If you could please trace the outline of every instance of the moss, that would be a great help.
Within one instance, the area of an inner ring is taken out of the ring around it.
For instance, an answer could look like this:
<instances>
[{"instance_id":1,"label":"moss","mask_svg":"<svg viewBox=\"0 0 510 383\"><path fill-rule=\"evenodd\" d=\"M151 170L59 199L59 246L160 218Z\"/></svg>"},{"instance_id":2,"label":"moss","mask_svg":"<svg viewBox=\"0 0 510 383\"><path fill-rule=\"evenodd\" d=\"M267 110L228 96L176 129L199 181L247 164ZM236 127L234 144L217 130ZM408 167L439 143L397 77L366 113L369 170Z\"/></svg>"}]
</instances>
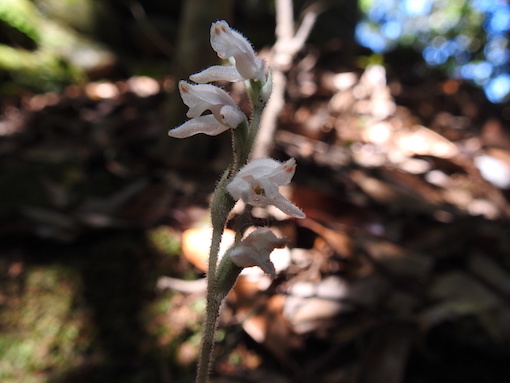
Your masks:
<instances>
[{"instance_id":1,"label":"moss","mask_svg":"<svg viewBox=\"0 0 510 383\"><path fill-rule=\"evenodd\" d=\"M149 242L153 245L156 250L162 254L168 256L174 256L180 253L180 240L176 232L167 226L162 226L151 230L148 233L148 238Z\"/></svg>"},{"instance_id":2,"label":"moss","mask_svg":"<svg viewBox=\"0 0 510 383\"><path fill-rule=\"evenodd\" d=\"M62 23L37 9L33 2L26 0L1 0L0 5L0 21L9 28L16 30L16 33L7 34L0 39L0 74L7 74L11 81L3 81L0 91L5 91L12 87L12 83L36 91L55 91L70 83L84 83L86 79L86 72L95 69L111 65L115 57L102 45L80 34L67 23ZM93 6L92 2L80 1L84 7L76 12L76 4L70 4L73 8L77 19L84 23L94 24L94 14L86 5Z\"/></svg>"},{"instance_id":3,"label":"moss","mask_svg":"<svg viewBox=\"0 0 510 383\"><path fill-rule=\"evenodd\" d=\"M75 298L80 288L80 279L73 270L59 265L49 265L28 268L23 274L23 289L18 299L11 300L9 309L1 311L0 322L4 331L0 337L0 380L5 383L16 382L45 382L47 377L44 372L68 368L79 355L80 350L86 349L89 345L90 337L86 336L86 316L83 309L77 309L75 305Z\"/></svg>"},{"instance_id":4,"label":"moss","mask_svg":"<svg viewBox=\"0 0 510 383\"><path fill-rule=\"evenodd\" d=\"M172 292L156 295L154 291L157 277L162 274L160 264L167 262L167 258L154 251L147 239L148 234L137 230L103 230L65 245L39 241L27 241L13 249L4 244L0 247L0 310L0 382L5 383L68 383L112 382L139 383L161 380L161 374L169 374L177 379L187 379L194 375L191 365L183 365L175 359L183 344L190 350L197 350L203 305L187 294ZM172 372L163 372L166 368Z\"/></svg>"}]
</instances>

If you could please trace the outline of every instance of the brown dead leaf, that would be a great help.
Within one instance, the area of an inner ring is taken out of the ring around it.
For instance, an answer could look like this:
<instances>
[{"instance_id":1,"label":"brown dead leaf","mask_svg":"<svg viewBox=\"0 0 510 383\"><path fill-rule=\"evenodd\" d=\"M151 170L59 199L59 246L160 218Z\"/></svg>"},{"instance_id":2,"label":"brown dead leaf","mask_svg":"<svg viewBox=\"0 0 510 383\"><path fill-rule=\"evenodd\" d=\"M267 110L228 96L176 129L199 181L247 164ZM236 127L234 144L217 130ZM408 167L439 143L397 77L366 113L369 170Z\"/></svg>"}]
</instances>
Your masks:
<instances>
[{"instance_id":1,"label":"brown dead leaf","mask_svg":"<svg viewBox=\"0 0 510 383\"><path fill-rule=\"evenodd\" d=\"M352 256L353 246L353 242L351 236L344 232L338 230L334 230L330 229L311 219L308 219L302 222L303 226L308 228L313 231L324 239L335 252L342 256L347 257Z\"/></svg>"},{"instance_id":2,"label":"brown dead leaf","mask_svg":"<svg viewBox=\"0 0 510 383\"><path fill-rule=\"evenodd\" d=\"M421 284L425 283L428 279L434 263L433 258L425 256L404 248L388 241L380 240L365 239L361 242L361 246L368 252L370 259L382 267L393 276L403 278L409 281L417 282Z\"/></svg>"},{"instance_id":3,"label":"brown dead leaf","mask_svg":"<svg viewBox=\"0 0 510 383\"><path fill-rule=\"evenodd\" d=\"M348 280L335 276L330 276L317 283L313 283L305 281L295 283L289 290L285 301L284 314L291 324L294 331L301 334L317 331L322 331L336 324L335 318L342 313L350 313L359 307L375 307L379 304L383 296L387 294L389 286L388 282L378 274L373 273L367 276Z\"/></svg>"},{"instance_id":4,"label":"brown dead leaf","mask_svg":"<svg viewBox=\"0 0 510 383\"><path fill-rule=\"evenodd\" d=\"M183 232L182 239L182 254L188 261L200 270L204 272L208 271L208 263L210 246L212 235L212 228L192 228L194 229L189 229ZM220 249L220 257L234 242L235 232L227 228L224 232Z\"/></svg>"},{"instance_id":5,"label":"brown dead leaf","mask_svg":"<svg viewBox=\"0 0 510 383\"><path fill-rule=\"evenodd\" d=\"M356 170L350 173L351 179L359 186L362 191L378 203L389 205L397 211L401 210L405 210L422 213L430 213L436 210L436 206L415 193L404 186L385 181L368 175L361 171Z\"/></svg>"},{"instance_id":6,"label":"brown dead leaf","mask_svg":"<svg viewBox=\"0 0 510 383\"><path fill-rule=\"evenodd\" d=\"M236 316L242 323L243 328L252 339L261 344L277 358L284 365L288 363L288 354L291 349L298 347L300 343L283 314L284 297L278 294L274 295L269 298L265 295L260 295L260 289L259 282L249 276L241 275L227 298L229 304L235 308Z\"/></svg>"},{"instance_id":7,"label":"brown dead leaf","mask_svg":"<svg viewBox=\"0 0 510 383\"><path fill-rule=\"evenodd\" d=\"M398 149L409 156L418 155L429 155L442 158L452 158L458 154L458 150L455 144L454 144L446 138L423 126L413 126L412 131L402 131L394 135L395 143Z\"/></svg>"}]
</instances>

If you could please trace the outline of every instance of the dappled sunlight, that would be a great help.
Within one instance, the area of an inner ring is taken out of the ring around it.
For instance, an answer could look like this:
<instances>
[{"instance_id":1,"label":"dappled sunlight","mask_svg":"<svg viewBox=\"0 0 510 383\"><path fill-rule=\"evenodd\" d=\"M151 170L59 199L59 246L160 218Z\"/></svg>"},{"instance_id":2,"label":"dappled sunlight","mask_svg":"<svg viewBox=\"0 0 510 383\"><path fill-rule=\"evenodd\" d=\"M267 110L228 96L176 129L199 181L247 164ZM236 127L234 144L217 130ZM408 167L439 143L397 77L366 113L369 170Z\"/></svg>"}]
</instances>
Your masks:
<instances>
[{"instance_id":1,"label":"dappled sunlight","mask_svg":"<svg viewBox=\"0 0 510 383\"><path fill-rule=\"evenodd\" d=\"M358 2L306 2L302 17L286 26L291 35L274 46L274 9L259 1L236 3L232 26L246 32L268 65L274 64L273 107L259 129L268 135L257 153L276 159L252 161L261 167L245 167L231 195L241 198L229 213L220 249L220 259L244 228L243 240L259 229L234 255L241 265L262 264L271 276L257 266L247 267L225 299L219 319L211 383L406 382L441 383L453 376L466 383L508 381L510 298L510 131L510 106L498 102L508 96L510 77L503 69L508 65L508 2L480 0L430 1L365 0ZM207 274L211 235L210 194L232 157L232 126L216 138L192 136L185 141L169 139L166 132L186 118L176 93L183 69L188 77L190 61L174 62L182 47L196 50L194 31L181 43L184 2L108 2L27 0L0 2L0 51L10 53L0 58L0 377L2 383L192 382L194 378L206 305ZM216 97L227 91L250 123L253 119L244 84L220 82L213 88L195 84L181 85L184 94L213 89ZM82 13L65 12L93 28L62 27L54 21L49 2L65 9L98 3L97 14L88 21ZM198 72L213 64L200 47L195 57L199 81L237 73L233 61L206 73ZM41 34L47 30L75 31L44 58L38 54L57 40ZM317 22L308 42L293 40L301 19L311 21ZM48 3L47 13L18 12L13 3L33 8ZM101 40L97 53L91 46L71 43L83 33L88 41ZM207 117L201 103L192 118ZM269 184L279 192L269 197L264 194ZM351 42L355 27L362 48ZM357 5L365 16L359 24Z\"/></svg>"},{"instance_id":2,"label":"dappled sunlight","mask_svg":"<svg viewBox=\"0 0 510 383\"><path fill-rule=\"evenodd\" d=\"M454 1L435 1L430 0L408 1L390 0L386 1L361 1L361 8L365 14L364 20L360 22L357 28L357 38L360 43L378 53L393 50L398 44L409 45L421 50L424 59L430 66L439 66L452 77L470 80L483 88L489 100L495 103L504 102L510 93L510 82L506 67L510 61L508 32L510 28L510 5L503 1L468 0ZM481 33L486 33L485 40Z\"/></svg>"}]
</instances>

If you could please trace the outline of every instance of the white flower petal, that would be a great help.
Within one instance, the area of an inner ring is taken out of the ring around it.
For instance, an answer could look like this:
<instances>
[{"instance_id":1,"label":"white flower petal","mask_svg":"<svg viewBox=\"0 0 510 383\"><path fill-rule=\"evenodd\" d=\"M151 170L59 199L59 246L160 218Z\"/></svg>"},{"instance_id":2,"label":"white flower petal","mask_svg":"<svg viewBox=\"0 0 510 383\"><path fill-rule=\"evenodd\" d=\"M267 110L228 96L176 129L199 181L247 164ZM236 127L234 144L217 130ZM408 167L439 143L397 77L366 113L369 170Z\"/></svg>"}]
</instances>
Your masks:
<instances>
[{"instance_id":1,"label":"white flower petal","mask_svg":"<svg viewBox=\"0 0 510 383\"><path fill-rule=\"evenodd\" d=\"M280 194L277 198L271 201L273 205L286 214L292 217L299 218L297 219L302 219L306 218L306 214L300 209L295 205L290 202L290 201L286 199Z\"/></svg>"},{"instance_id":2,"label":"white flower petal","mask_svg":"<svg viewBox=\"0 0 510 383\"><path fill-rule=\"evenodd\" d=\"M190 108L187 114L188 117L199 117L204 111L209 110L213 111L224 105L228 105L235 106L235 103L228 93L216 86L208 84L200 84L194 85L190 84L185 81L179 81L179 90L184 103Z\"/></svg>"},{"instance_id":3,"label":"white flower petal","mask_svg":"<svg viewBox=\"0 0 510 383\"><path fill-rule=\"evenodd\" d=\"M230 256L232 260L237 266L242 267L248 267L257 266L261 268L265 273L272 275L276 275L276 271L274 266L269 257L265 258L261 258L256 252L249 248L244 246L240 246L230 252Z\"/></svg>"},{"instance_id":4,"label":"white flower petal","mask_svg":"<svg viewBox=\"0 0 510 383\"><path fill-rule=\"evenodd\" d=\"M241 241L240 244L229 253L232 260L238 267L245 267L258 266L265 272L272 275L276 275L275 267L270 260L270 253L276 248L283 248L287 241L283 238L278 238L269 228L261 228L254 231Z\"/></svg>"},{"instance_id":5,"label":"white flower petal","mask_svg":"<svg viewBox=\"0 0 510 383\"><path fill-rule=\"evenodd\" d=\"M200 133L215 136L231 128L236 128L246 117L239 109L228 93L218 87L208 84L190 84L185 81L179 81L179 91L184 102L189 108L187 115L192 119L177 128L170 131L169 136L177 138L185 138ZM203 114L209 110L212 114Z\"/></svg>"},{"instance_id":6,"label":"white flower petal","mask_svg":"<svg viewBox=\"0 0 510 383\"><path fill-rule=\"evenodd\" d=\"M233 107L229 105L226 105L221 108L220 112L221 122L225 125L229 126L234 129L238 127L245 117L238 109Z\"/></svg>"},{"instance_id":7,"label":"white flower petal","mask_svg":"<svg viewBox=\"0 0 510 383\"><path fill-rule=\"evenodd\" d=\"M248 204L259 207L265 207L269 205L273 205L290 216L298 218L304 218L305 214L296 206L282 196L278 191L278 187L289 183L295 171L295 160L291 159L283 164L272 159L257 159L244 166L227 186L227 190L235 200L241 199Z\"/></svg>"},{"instance_id":8,"label":"white flower petal","mask_svg":"<svg viewBox=\"0 0 510 383\"><path fill-rule=\"evenodd\" d=\"M175 138L186 138L201 133L212 136L218 135L229 129L230 127L219 123L213 115L206 115L204 116L200 116L189 120L183 124L178 127L171 130L168 133L169 136Z\"/></svg>"},{"instance_id":9,"label":"white flower petal","mask_svg":"<svg viewBox=\"0 0 510 383\"><path fill-rule=\"evenodd\" d=\"M219 21L212 24L211 29L211 45L217 53L219 57L225 59L233 57L235 60L235 65L241 76L245 79L260 79L264 77L264 62L255 53L249 41L243 35L236 31L231 29L225 21Z\"/></svg>"},{"instance_id":10,"label":"white flower petal","mask_svg":"<svg viewBox=\"0 0 510 383\"><path fill-rule=\"evenodd\" d=\"M264 61L257 56L253 56L246 54L239 54L234 56L236 68L243 78L248 79L260 79L264 77Z\"/></svg>"},{"instance_id":11,"label":"white flower petal","mask_svg":"<svg viewBox=\"0 0 510 383\"><path fill-rule=\"evenodd\" d=\"M197 83L204 83L216 81L227 81L232 82L243 81L244 79L239 73L235 66L229 66L215 65L217 66L212 66L200 72L190 76L189 79Z\"/></svg>"},{"instance_id":12,"label":"white flower petal","mask_svg":"<svg viewBox=\"0 0 510 383\"><path fill-rule=\"evenodd\" d=\"M235 200L240 200L238 199L247 200L247 196L249 195L249 187L248 183L244 180L236 176L227 186L228 191L234 199ZM245 199L244 194L246 194L246 198Z\"/></svg>"},{"instance_id":13,"label":"white flower petal","mask_svg":"<svg viewBox=\"0 0 510 383\"><path fill-rule=\"evenodd\" d=\"M280 186L289 184L294 176L296 167L296 163L293 157L286 162L282 164L277 168L272 171L268 178L275 183Z\"/></svg>"},{"instance_id":14,"label":"white flower petal","mask_svg":"<svg viewBox=\"0 0 510 383\"><path fill-rule=\"evenodd\" d=\"M266 158L259 158L261 159L256 159L252 161L246 165L240 170L239 175L242 178L247 175L251 175L260 177L269 175L282 164L274 159Z\"/></svg>"},{"instance_id":15,"label":"white flower petal","mask_svg":"<svg viewBox=\"0 0 510 383\"><path fill-rule=\"evenodd\" d=\"M247 53L255 53L249 41L240 33L231 29L227 22L223 20L212 23L210 34L210 40L212 48L215 50L220 58L226 59L234 56L240 52Z\"/></svg>"},{"instance_id":16,"label":"white flower petal","mask_svg":"<svg viewBox=\"0 0 510 383\"><path fill-rule=\"evenodd\" d=\"M271 251L275 248L283 248L287 242L285 238L280 238L275 235L269 228L259 228L254 231L243 240L243 242L245 245L253 247L257 252L266 251Z\"/></svg>"}]
</instances>

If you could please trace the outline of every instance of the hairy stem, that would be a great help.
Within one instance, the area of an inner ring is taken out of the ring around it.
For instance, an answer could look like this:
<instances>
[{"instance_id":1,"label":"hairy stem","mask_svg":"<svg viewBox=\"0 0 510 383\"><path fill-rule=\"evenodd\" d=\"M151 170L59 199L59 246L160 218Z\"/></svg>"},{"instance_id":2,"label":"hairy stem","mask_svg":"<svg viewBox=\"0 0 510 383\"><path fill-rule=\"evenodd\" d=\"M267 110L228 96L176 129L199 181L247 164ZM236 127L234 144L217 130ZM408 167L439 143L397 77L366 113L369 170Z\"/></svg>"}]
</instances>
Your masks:
<instances>
[{"instance_id":1,"label":"hairy stem","mask_svg":"<svg viewBox=\"0 0 510 383\"><path fill-rule=\"evenodd\" d=\"M248 142L249 137L250 127L247 120L244 120L237 128L232 131L233 135L234 164L234 175L243 166L244 166L247 161L251 148Z\"/></svg>"},{"instance_id":2,"label":"hairy stem","mask_svg":"<svg viewBox=\"0 0 510 383\"><path fill-rule=\"evenodd\" d=\"M272 81L271 71L269 71L267 79L264 81L257 81L251 80L246 82L247 90L253 109L252 118L250 122L250 127L246 145L250 148L250 153L253 148L255 140L259 130L263 112L271 93Z\"/></svg>"},{"instance_id":3,"label":"hairy stem","mask_svg":"<svg viewBox=\"0 0 510 383\"><path fill-rule=\"evenodd\" d=\"M208 291L207 297L207 305L206 320L203 328L202 341L198 365L196 383L206 383L208 379L212 353L214 344L214 340L221 301L221 298L215 296ZM214 279L211 283L208 284L208 290L210 285L215 283Z\"/></svg>"},{"instance_id":4,"label":"hairy stem","mask_svg":"<svg viewBox=\"0 0 510 383\"><path fill-rule=\"evenodd\" d=\"M224 229L229 213L234 206L235 202L226 189L231 171L231 167L229 167L222 176L215 190L211 204L211 218L213 229L209 258L207 281L207 299L206 316L203 328L202 341L198 366L196 383L207 383L209 369L214 343L217 319L222 298L219 294L218 281L216 277L216 272L220 245Z\"/></svg>"},{"instance_id":5,"label":"hairy stem","mask_svg":"<svg viewBox=\"0 0 510 383\"><path fill-rule=\"evenodd\" d=\"M233 286L239 274L242 269L237 266L226 256L218 269L218 255L223 232L230 212L235 205L235 201L227 190L226 187L230 181L247 162L254 143L255 138L259 128L262 112L271 92L269 79L269 84L264 81L251 81L247 82L248 93L253 106L253 115L249 124L245 121L233 131L234 155L234 163L225 171L216 187L211 204L211 218L213 229L209 258L206 318L203 329L202 341L199 359L196 383L207 383L209 372L214 345L214 339L221 302Z\"/></svg>"}]
</instances>

